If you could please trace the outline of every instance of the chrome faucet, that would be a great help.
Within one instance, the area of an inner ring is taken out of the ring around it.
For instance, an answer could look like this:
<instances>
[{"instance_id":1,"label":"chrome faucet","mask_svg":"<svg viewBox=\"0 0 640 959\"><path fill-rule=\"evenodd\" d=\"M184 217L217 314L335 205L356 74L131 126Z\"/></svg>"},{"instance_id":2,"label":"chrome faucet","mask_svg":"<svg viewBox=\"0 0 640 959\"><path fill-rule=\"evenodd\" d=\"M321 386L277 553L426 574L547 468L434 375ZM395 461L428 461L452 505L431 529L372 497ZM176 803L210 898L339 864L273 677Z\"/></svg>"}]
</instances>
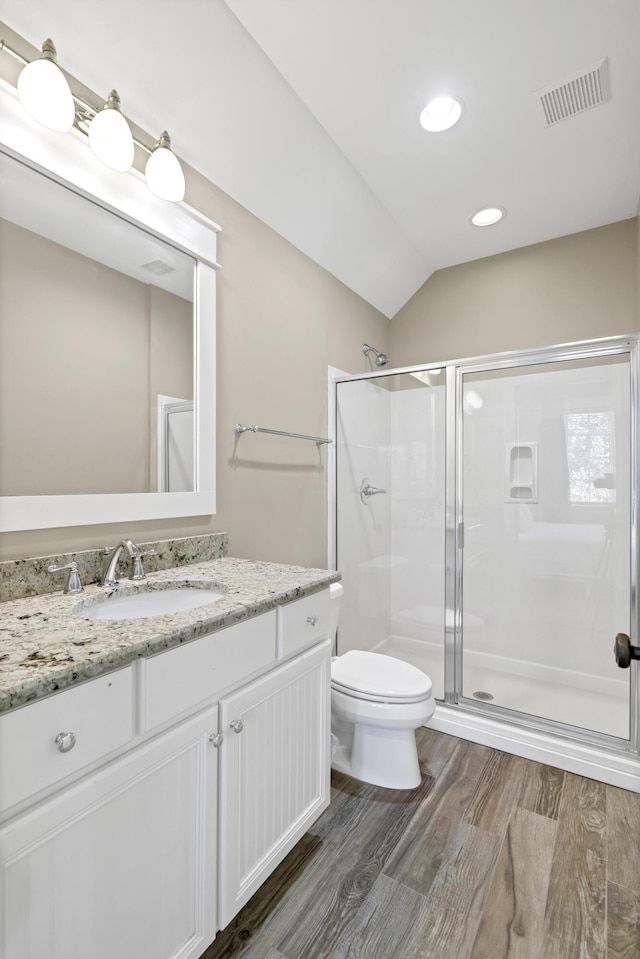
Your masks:
<instances>
[{"instance_id":1,"label":"chrome faucet","mask_svg":"<svg viewBox=\"0 0 640 959\"><path fill-rule=\"evenodd\" d=\"M143 580L145 576L142 560L144 556L156 554L155 548L143 551L131 539L123 539L115 548L105 548L105 562L100 582L104 586L113 586L118 583L117 574L117 565L123 550L126 549L131 560L131 570L129 578L135 581Z\"/></svg>"}]
</instances>

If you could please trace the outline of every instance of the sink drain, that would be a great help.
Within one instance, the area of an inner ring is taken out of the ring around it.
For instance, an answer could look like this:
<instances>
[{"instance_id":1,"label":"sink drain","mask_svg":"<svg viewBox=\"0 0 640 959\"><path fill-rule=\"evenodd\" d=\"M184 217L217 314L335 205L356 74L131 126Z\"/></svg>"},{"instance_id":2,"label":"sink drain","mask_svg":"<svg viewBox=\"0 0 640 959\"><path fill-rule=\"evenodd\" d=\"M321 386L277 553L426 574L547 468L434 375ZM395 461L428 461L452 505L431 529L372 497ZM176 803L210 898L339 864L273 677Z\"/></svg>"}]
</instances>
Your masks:
<instances>
[{"instance_id":1,"label":"sink drain","mask_svg":"<svg viewBox=\"0 0 640 959\"><path fill-rule=\"evenodd\" d=\"M472 694L474 699L475 698L482 701L491 701L494 699L493 695L488 692L484 691L477 691Z\"/></svg>"}]
</instances>

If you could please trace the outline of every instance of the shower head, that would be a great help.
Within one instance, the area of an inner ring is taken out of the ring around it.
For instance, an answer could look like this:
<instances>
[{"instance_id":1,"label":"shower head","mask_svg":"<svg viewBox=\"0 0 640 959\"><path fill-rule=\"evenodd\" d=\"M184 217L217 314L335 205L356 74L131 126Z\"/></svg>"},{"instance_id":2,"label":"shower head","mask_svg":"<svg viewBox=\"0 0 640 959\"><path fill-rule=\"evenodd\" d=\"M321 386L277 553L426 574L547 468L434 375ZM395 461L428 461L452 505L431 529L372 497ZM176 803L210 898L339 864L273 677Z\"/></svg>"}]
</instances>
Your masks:
<instances>
[{"instance_id":1,"label":"shower head","mask_svg":"<svg viewBox=\"0 0 640 959\"><path fill-rule=\"evenodd\" d=\"M370 352L374 353L376 357L375 361L377 366L381 367L387 364L389 359L388 356L375 349L375 348L365 343L363 346L363 354L366 355Z\"/></svg>"}]
</instances>

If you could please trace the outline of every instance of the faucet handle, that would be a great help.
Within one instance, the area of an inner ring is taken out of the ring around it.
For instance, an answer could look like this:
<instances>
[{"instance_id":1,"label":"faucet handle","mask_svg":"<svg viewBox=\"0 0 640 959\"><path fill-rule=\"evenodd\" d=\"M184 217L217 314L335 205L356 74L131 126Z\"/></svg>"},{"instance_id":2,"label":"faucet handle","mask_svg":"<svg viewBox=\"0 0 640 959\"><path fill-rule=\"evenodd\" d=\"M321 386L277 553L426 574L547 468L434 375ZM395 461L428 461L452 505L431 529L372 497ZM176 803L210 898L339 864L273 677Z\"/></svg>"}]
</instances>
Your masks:
<instances>
[{"instance_id":1,"label":"faucet handle","mask_svg":"<svg viewBox=\"0 0 640 959\"><path fill-rule=\"evenodd\" d=\"M152 548L145 550L141 550L138 547L132 556L132 570L130 579L136 581L146 578L143 563L143 557L156 554L156 549Z\"/></svg>"},{"instance_id":2,"label":"faucet handle","mask_svg":"<svg viewBox=\"0 0 640 959\"><path fill-rule=\"evenodd\" d=\"M63 591L66 594L76 594L83 591L83 588L78 570L78 564L74 560L69 563L64 565L50 565L47 571L52 572L67 571Z\"/></svg>"}]
</instances>

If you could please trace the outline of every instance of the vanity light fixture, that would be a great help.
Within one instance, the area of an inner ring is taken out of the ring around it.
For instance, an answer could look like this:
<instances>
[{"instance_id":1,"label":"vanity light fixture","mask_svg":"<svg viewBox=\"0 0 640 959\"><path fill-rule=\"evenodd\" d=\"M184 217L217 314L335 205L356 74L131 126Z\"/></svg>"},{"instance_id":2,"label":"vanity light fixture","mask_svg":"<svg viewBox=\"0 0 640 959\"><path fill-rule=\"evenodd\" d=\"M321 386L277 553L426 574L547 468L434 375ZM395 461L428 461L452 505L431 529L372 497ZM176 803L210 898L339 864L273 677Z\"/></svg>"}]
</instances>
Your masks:
<instances>
[{"instance_id":1,"label":"vanity light fixture","mask_svg":"<svg viewBox=\"0 0 640 959\"><path fill-rule=\"evenodd\" d=\"M134 143L130 128L120 109L121 102L116 90L112 90L102 110L95 114L89 125L89 144L95 156L112 169L123 172L130 170L134 157Z\"/></svg>"},{"instance_id":2,"label":"vanity light fixture","mask_svg":"<svg viewBox=\"0 0 640 959\"><path fill-rule=\"evenodd\" d=\"M463 107L461 101L454 97L442 96L431 100L421 112L419 122L424 129L430 132L442 132L450 128L457 123L461 116Z\"/></svg>"},{"instance_id":3,"label":"vanity light fixture","mask_svg":"<svg viewBox=\"0 0 640 959\"><path fill-rule=\"evenodd\" d=\"M62 133L68 133L73 126L75 115L75 105L68 82L56 62L56 49L50 38L42 44L42 56L38 59L26 64L19 75L17 85L18 97L23 108L37 121L51 130Z\"/></svg>"},{"instance_id":4,"label":"vanity light fixture","mask_svg":"<svg viewBox=\"0 0 640 959\"><path fill-rule=\"evenodd\" d=\"M470 221L472 225L480 227L493 225L499 222L506 214L506 210L499 207L488 207L480 210L470 217Z\"/></svg>"},{"instance_id":5,"label":"vanity light fixture","mask_svg":"<svg viewBox=\"0 0 640 959\"><path fill-rule=\"evenodd\" d=\"M155 195L166 200L178 202L184 198L185 190L185 178L179 162L171 148L171 142L168 132L164 131L147 161L145 169L145 177L148 188Z\"/></svg>"},{"instance_id":6,"label":"vanity light fixture","mask_svg":"<svg viewBox=\"0 0 640 959\"><path fill-rule=\"evenodd\" d=\"M120 109L120 98L115 90L111 91L103 109L96 108L77 95L73 94L65 77L56 62L56 48L49 38L42 44L42 57L30 62L0 38L0 51L4 50L23 65L17 84L18 97L21 104L32 117L48 128L63 133L70 132L73 127L88 138L92 151L106 165L119 172L127 172L132 168L135 145L149 155L145 172L146 183L150 191L160 198L175 202L181 201L185 194L185 180L183 171L178 159L172 150L169 135L165 130L153 148L134 138L127 122Z\"/></svg>"}]
</instances>

